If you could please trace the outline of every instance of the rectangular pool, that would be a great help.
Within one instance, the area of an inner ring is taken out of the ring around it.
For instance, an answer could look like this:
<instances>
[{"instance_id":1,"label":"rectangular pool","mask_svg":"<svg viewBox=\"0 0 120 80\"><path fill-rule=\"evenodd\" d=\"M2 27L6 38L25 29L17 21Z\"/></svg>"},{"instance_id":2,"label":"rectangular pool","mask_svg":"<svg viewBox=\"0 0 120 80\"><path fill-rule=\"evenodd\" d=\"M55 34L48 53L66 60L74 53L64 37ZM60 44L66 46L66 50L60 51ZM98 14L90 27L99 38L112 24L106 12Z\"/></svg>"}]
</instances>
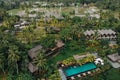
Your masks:
<instances>
[{"instance_id":1,"label":"rectangular pool","mask_svg":"<svg viewBox=\"0 0 120 80\"><path fill-rule=\"evenodd\" d=\"M63 70L66 75L67 76L71 76L85 72L96 68L96 65L93 63L87 63L81 66L75 66L77 67L71 66L63 69Z\"/></svg>"}]
</instances>

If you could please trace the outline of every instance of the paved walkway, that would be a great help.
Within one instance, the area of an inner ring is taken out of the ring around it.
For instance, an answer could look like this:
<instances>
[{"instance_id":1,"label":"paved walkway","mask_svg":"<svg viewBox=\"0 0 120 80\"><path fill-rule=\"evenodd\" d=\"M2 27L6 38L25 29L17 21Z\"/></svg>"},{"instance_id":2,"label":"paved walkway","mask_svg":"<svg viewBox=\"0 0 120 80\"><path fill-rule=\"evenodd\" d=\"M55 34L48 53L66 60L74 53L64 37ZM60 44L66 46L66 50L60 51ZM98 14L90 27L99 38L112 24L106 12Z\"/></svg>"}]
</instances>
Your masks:
<instances>
[{"instance_id":1,"label":"paved walkway","mask_svg":"<svg viewBox=\"0 0 120 80\"><path fill-rule=\"evenodd\" d=\"M64 73L62 69L59 69L59 72L62 80L67 80L66 75L65 77Z\"/></svg>"},{"instance_id":2,"label":"paved walkway","mask_svg":"<svg viewBox=\"0 0 120 80\"><path fill-rule=\"evenodd\" d=\"M92 53L96 59L97 58L99 57L98 54L98 53Z\"/></svg>"},{"instance_id":3,"label":"paved walkway","mask_svg":"<svg viewBox=\"0 0 120 80\"><path fill-rule=\"evenodd\" d=\"M116 62L113 62L108 59L107 60L112 66L112 67L116 68L120 68L120 64Z\"/></svg>"}]
</instances>

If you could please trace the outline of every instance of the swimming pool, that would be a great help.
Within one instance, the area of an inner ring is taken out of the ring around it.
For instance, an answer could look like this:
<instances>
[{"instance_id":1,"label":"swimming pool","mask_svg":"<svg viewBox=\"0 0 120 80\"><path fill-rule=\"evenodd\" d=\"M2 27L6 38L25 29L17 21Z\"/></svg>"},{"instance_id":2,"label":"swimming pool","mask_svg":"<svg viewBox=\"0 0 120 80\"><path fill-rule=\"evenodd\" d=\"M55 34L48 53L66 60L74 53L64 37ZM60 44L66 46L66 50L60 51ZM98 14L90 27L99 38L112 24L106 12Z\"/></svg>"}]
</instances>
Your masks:
<instances>
[{"instance_id":1,"label":"swimming pool","mask_svg":"<svg viewBox=\"0 0 120 80\"><path fill-rule=\"evenodd\" d=\"M63 69L63 70L66 75L67 76L71 76L84 72L91 70L96 68L96 65L93 63L87 63L81 66L78 66L74 67L76 66L71 66Z\"/></svg>"}]
</instances>

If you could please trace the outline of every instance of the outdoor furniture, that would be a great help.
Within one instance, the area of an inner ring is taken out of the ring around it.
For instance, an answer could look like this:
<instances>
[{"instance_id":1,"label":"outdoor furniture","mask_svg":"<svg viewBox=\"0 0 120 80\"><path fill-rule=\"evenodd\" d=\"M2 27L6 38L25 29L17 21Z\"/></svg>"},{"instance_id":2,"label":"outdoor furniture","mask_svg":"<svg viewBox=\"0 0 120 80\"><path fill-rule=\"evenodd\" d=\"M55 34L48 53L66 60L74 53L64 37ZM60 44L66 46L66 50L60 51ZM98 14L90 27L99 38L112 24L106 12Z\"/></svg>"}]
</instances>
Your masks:
<instances>
[{"instance_id":1,"label":"outdoor furniture","mask_svg":"<svg viewBox=\"0 0 120 80\"><path fill-rule=\"evenodd\" d=\"M97 58L95 61L95 63L96 65L100 63L102 65L104 65L103 60L101 58Z\"/></svg>"},{"instance_id":2,"label":"outdoor furniture","mask_svg":"<svg viewBox=\"0 0 120 80\"><path fill-rule=\"evenodd\" d=\"M86 73L82 73L83 76L86 76Z\"/></svg>"},{"instance_id":3,"label":"outdoor furniture","mask_svg":"<svg viewBox=\"0 0 120 80\"><path fill-rule=\"evenodd\" d=\"M76 79L72 76L71 79L74 80Z\"/></svg>"},{"instance_id":4,"label":"outdoor furniture","mask_svg":"<svg viewBox=\"0 0 120 80\"><path fill-rule=\"evenodd\" d=\"M64 67L66 65L63 64L60 66Z\"/></svg>"},{"instance_id":5,"label":"outdoor furniture","mask_svg":"<svg viewBox=\"0 0 120 80\"><path fill-rule=\"evenodd\" d=\"M91 74L91 72L89 71L86 73Z\"/></svg>"},{"instance_id":6,"label":"outdoor furniture","mask_svg":"<svg viewBox=\"0 0 120 80\"><path fill-rule=\"evenodd\" d=\"M81 75L79 74L76 76L81 77Z\"/></svg>"}]
</instances>

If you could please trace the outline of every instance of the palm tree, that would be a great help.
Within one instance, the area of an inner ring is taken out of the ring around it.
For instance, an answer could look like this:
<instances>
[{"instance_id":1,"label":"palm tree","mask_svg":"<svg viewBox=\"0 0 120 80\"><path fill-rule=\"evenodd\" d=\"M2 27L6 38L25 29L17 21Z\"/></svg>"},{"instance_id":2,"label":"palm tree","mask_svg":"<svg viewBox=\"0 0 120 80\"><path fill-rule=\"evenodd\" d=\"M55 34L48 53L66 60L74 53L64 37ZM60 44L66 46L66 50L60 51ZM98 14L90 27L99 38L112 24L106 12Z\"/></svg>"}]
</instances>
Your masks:
<instances>
[{"instance_id":1,"label":"palm tree","mask_svg":"<svg viewBox=\"0 0 120 80\"><path fill-rule=\"evenodd\" d=\"M88 45L87 50L89 51L96 52L98 49L100 45L100 43L98 39L98 35L99 36L96 32L95 35L92 37L93 38L88 41L87 42L87 47Z\"/></svg>"},{"instance_id":2,"label":"palm tree","mask_svg":"<svg viewBox=\"0 0 120 80\"><path fill-rule=\"evenodd\" d=\"M44 56L44 51L40 51L37 56L33 62L39 69L40 71L40 76L42 72L42 75L44 78L45 74L45 73L48 67L47 66L47 61Z\"/></svg>"},{"instance_id":3,"label":"palm tree","mask_svg":"<svg viewBox=\"0 0 120 80\"><path fill-rule=\"evenodd\" d=\"M17 75L18 73L18 63L16 63L20 60L20 56L19 53L21 52L18 51L18 47L14 45L12 46L10 46L8 52L8 64L11 64L9 66L13 67L11 68L15 67L17 71Z\"/></svg>"},{"instance_id":4,"label":"palm tree","mask_svg":"<svg viewBox=\"0 0 120 80\"><path fill-rule=\"evenodd\" d=\"M0 54L0 69L1 69L3 73L5 73L4 66L5 56L4 58L3 54Z\"/></svg>"}]
</instances>

